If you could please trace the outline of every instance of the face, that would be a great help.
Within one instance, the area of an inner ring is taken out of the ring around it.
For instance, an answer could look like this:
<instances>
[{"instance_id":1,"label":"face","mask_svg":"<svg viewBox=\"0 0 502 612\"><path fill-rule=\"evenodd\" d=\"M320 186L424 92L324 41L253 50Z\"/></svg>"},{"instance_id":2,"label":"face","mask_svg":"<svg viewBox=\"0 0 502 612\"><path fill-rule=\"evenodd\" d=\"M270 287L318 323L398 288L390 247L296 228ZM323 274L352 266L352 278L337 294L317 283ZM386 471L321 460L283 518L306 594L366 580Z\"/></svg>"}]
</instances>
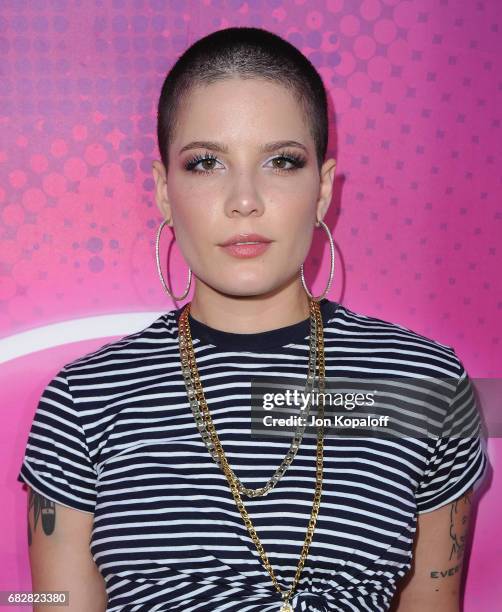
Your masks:
<instances>
[{"instance_id":1,"label":"face","mask_svg":"<svg viewBox=\"0 0 502 612\"><path fill-rule=\"evenodd\" d=\"M156 201L163 215L173 227L178 245L197 282L202 282L222 293L234 296L261 295L274 291L299 276L299 270L309 251L316 222L323 219L330 202L336 161L332 159L325 162L319 175L314 144L300 107L291 93L283 86L262 80L234 78L193 89L178 116L178 128L169 149L169 166L167 175L161 161L154 162L153 172L156 184ZM232 236L241 233L262 235L271 241L263 252L253 257L236 257L220 245Z\"/></svg>"}]
</instances>

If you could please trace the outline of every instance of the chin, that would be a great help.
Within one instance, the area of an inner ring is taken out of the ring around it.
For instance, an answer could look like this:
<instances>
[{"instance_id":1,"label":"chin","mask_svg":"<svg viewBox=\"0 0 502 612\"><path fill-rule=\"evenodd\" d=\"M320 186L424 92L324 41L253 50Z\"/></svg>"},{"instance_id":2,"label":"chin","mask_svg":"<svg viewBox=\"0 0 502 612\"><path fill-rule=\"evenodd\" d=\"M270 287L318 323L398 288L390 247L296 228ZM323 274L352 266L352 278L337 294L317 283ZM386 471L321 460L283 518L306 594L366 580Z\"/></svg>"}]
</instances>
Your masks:
<instances>
[{"instance_id":1,"label":"chin","mask_svg":"<svg viewBox=\"0 0 502 612\"><path fill-rule=\"evenodd\" d=\"M217 290L224 294L234 297L249 297L265 295L271 292L274 288L264 284L263 277L251 280L247 279L243 279L240 283L235 277L227 284L221 284L221 278L219 284L211 285Z\"/></svg>"}]
</instances>

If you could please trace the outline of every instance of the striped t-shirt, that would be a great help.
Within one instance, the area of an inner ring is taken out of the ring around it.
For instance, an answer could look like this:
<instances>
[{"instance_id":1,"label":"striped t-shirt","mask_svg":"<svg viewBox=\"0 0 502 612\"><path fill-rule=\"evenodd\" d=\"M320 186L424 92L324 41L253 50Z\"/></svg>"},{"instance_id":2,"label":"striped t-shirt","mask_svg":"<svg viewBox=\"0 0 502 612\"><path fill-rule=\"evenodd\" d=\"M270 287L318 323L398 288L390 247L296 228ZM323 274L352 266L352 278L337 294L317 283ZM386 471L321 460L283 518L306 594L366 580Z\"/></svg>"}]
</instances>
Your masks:
<instances>
[{"instance_id":1,"label":"striped t-shirt","mask_svg":"<svg viewBox=\"0 0 502 612\"><path fill-rule=\"evenodd\" d=\"M57 503L95 514L90 548L94 559L105 580L108 597L107 611L278 612L282 602L245 526L222 471L209 454L193 418L180 365L178 337L179 308L163 314L143 330L107 344L65 365L46 386L36 411L18 479ZM369 436L331 436L324 439L324 474L321 505L310 550L291 603L295 612L362 611L388 611L398 583L410 568L417 513L432 511L461 496L483 475L487 461L483 440L478 435L479 415L469 377L452 347L438 343L402 326L355 312L326 298L320 303L324 326L326 377L388 374L394 377L450 377L453 381L442 410L432 406L446 433L451 423L462 421L473 436L424 438ZM257 376L288 376L299 381L306 381L309 349L309 319L276 330L240 335L209 327L189 316L197 365L210 413L230 466L243 484L254 489L263 486L281 463L291 442L287 437L252 436L250 422L250 385ZM283 591L289 589L295 574L311 512L315 486L316 438L304 436L294 461L267 496L242 499Z\"/></svg>"}]
</instances>

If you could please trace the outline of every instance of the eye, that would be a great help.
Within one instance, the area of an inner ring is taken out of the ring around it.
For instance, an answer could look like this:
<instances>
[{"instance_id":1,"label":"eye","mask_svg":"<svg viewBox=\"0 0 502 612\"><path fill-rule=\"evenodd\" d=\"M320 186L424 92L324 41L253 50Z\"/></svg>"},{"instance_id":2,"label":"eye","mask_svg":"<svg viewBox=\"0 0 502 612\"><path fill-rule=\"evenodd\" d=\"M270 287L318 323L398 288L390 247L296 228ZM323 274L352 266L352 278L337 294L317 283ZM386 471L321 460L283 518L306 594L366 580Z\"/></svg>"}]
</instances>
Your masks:
<instances>
[{"instance_id":1,"label":"eye","mask_svg":"<svg viewBox=\"0 0 502 612\"><path fill-rule=\"evenodd\" d=\"M276 170L280 173L283 172L288 173L296 170L305 166L306 162L306 158L301 155L295 153L287 152L282 152L277 156L270 161L275 162L279 161L281 165L275 165L274 170ZM284 162L288 163L293 167L284 167Z\"/></svg>"},{"instance_id":2,"label":"eye","mask_svg":"<svg viewBox=\"0 0 502 612\"><path fill-rule=\"evenodd\" d=\"M184 165L185 169L194 173L195 174L212 174L214 170L215 163L218 159L212 154L207 152L203 155L198 154L187 160ZM209 168L201 170L194 169L200 164L208 164Z\"/></svg>"}]
</instances>

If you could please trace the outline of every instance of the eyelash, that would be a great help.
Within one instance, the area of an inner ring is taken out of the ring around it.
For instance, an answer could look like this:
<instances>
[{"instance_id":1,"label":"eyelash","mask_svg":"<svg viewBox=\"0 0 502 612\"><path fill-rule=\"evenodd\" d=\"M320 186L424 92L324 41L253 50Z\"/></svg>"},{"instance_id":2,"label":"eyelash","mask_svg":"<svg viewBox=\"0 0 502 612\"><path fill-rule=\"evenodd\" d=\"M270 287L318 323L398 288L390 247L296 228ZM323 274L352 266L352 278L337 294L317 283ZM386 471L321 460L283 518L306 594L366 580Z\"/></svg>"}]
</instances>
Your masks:
<instances>
[{"instance_id":1,"label":"eyelash","mask_svg":"<svg viewBox=\"0 0 502 612\"><path fill-rule=\"evenodd\" d=\"M272 159L283 159L293 164L293 168L274 168L274 170L280 174L285 173L287 174L305 166L307 160L301 154L282 152L277 156ZM213 173L215 169L209 170L195 170L195 168L201 161L210 160L218 161L216 157L211 153L207 152L203 155L198 154L187 160L184 165L185 169L195 174L200 174L209 175Z\"/></svg>"}]
</instances>

